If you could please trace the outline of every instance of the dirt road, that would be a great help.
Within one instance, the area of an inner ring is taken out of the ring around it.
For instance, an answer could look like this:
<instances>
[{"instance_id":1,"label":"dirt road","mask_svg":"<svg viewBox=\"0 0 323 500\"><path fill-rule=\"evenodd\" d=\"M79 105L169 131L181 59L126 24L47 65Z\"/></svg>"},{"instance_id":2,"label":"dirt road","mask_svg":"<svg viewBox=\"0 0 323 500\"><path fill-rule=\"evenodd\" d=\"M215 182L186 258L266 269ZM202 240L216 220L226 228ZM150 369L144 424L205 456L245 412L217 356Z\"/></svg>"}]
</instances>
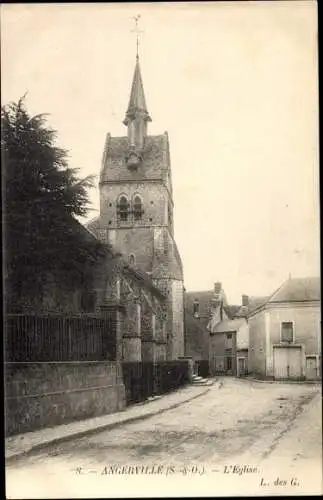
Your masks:
<instances>
[{"instance_id":1,"label":"dirt road","mask_svg":"<svg viewBox=\"0 0 323 500\"><path fill-rule=\"evenodd\" d=\"M57 445L37 455L20 459L7 467L7 498L68 497L122 496L195 495L228 495L245 494L272 495L316 493L321 492L322 437L320 388L316 385L258 383L236 379L223 378L219 386L215 387L207 394L178 408L151 418L98 434Z\"/></svg>"}]
</instances>

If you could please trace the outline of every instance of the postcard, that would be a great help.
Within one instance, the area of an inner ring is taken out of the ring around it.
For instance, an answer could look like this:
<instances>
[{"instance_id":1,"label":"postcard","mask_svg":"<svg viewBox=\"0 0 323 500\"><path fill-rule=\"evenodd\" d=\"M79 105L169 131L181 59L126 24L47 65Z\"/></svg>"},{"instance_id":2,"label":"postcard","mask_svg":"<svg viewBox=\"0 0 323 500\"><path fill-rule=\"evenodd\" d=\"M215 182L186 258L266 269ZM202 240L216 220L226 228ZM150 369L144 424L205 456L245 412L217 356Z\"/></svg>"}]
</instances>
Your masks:
<instances>
[{"instance_id":1,"label":"postcard","mask_svg":"<svg viewBox=\"0 0 323 500\"><path fill-rule=\"evenodd\" d=\"M48 498L230 497L322 495L321 293L320 288L317 3L312 1L220 2L2 4L1 9L1 134L4 206L4 347L6 495L7 499Z\"/></svg>"}]
</instances>

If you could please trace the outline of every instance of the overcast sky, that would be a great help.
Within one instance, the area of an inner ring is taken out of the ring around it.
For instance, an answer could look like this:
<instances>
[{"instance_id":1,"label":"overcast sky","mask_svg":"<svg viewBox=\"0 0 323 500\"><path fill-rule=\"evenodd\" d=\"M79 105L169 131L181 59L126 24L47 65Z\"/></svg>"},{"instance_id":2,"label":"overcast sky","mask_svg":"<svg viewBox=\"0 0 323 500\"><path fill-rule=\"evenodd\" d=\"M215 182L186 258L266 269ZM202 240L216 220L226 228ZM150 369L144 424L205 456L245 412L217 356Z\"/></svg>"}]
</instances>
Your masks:
<instances>
[{"instance_id":1,"label":"overcast sky","mask_svg":"<svg viewBox=\"0 0 323 500\"><path fill-rule=\"evenodd\" d=\"M141 12L141 36L140 60L148 110L153 120L149 127L150 134L169 132L175 207L175 236L183 261L186 290L211 289L215 281L221 281L230 303L240 303L241 294L262 295L270 293L289 276L319 275L318 107L316 3L312 2L240 2L172 4L70 4L2 5L2 103L17 99L28 91L27 106L30 113L49 112L49 124L58 131L58 144L70 150L70 165L79 167L82 175L98 174L106 132L123 136L127 131L122 123L128 102L134 67L136 46L131 17ZM99 203L98 188L91 193L93 208L89 218L98 214Z\"/></svg>"}]
</instances>

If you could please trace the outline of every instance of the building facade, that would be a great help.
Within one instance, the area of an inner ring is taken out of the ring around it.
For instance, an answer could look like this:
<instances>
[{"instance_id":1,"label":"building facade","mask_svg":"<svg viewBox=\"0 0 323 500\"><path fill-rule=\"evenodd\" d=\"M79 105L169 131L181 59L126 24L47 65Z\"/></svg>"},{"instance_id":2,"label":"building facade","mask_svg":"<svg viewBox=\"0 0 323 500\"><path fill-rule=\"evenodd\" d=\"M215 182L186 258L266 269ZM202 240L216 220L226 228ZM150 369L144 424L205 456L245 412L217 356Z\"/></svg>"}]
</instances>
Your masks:
<instances>
[{"instance_id":1,"label":"building facade","mask_svg":"<svg viewBox=\"0 0 323 500\"><path fill-rule=\"evenodd\" d=\"M221 282L215 282L213 290L192 292L185 292L185 355L192 357L196 366L208 366L207 372L211 375L219 374L235 375L239 373L244 375L247 371L248 343L248 326L245 317L235 319L242 306L229 305Z\"/></svg>"},{"instance_id":2,"label":"building facade","mask_svg":"<svg viewBox=\"0 0 323 500\"><path fill-rule=\"evenodd\" d=\"M175 359L184 355L184 303L183 268L179 252L174 237L174 210L169 141L167 131L160 135L148 135L147 126L151 120L147 108L142 80L139 59L137 55L129 102L124 121L128 134L122 137L112 137L108 132L105 143L100 174L100 216L87 226L102 241L108 243L128 261L131 268L145 274L145 279L149 279L154 287L160 291L166 300L166 359Z\"/></svg>"},{"instance_id":3,"label":"building facade","mask_svg":"<svg viewBox=\"0 0 323 500\"><path fill-rule=\"evenodd\" d=\"M261 306L249 312L249 368L252 373L262 378L285 379L303 379L314 380L320 378L321 374L321 321L320 298L320 278L295 278L288 280Z\"/></svg>"},{"instance_id":4,"label":"building facade","mask_svg":"<svg viewBox=\"0 0 323 500\"><path fill-rule=\"evenodd\" d=\"M192 357L194 362L201 361L209 361L209 335L212 318L214 323L228 318L227 311L227 301L220 282L215 282L213 290L190 292L185 293L185 355Z\"/></svg>"},{"instance_id":5,"label":"building facade","mask_svg":"<svg viewBox=\"0 0 323 500\"><path fill-rule=\"evenodd\" d=\"M249 329L247 319L242 317L230 320L226 319L217 324L210 332L209 349L209 363L211 375L221 375L244 376L248 374L248 358L249 336Z\"/></svg>"}]
</instances>

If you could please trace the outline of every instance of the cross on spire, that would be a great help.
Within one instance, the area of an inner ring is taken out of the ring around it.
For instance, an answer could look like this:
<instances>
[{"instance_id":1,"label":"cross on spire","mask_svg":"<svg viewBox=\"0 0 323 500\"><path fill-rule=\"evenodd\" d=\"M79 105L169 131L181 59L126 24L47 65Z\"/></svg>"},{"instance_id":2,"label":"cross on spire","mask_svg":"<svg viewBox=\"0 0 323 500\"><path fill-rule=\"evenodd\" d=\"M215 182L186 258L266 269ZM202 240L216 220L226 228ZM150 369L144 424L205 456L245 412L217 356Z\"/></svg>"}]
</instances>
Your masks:
<instances>
[{"instance_id":1,"label":"cross on spire","mask_svg":"<svg viewBox=\"0 0 323 500\"><path fill-rule=\"evenodd\" d=\"M139 57L139 35L144 32L143 30L139 30L138 26L138 22L141 17L141 16L139 13L137 16L133 16L132 19L134 19L135 23L135 27L130 31L136 33L136 58L138 61Z\"/></svg>"}]
</instances>

